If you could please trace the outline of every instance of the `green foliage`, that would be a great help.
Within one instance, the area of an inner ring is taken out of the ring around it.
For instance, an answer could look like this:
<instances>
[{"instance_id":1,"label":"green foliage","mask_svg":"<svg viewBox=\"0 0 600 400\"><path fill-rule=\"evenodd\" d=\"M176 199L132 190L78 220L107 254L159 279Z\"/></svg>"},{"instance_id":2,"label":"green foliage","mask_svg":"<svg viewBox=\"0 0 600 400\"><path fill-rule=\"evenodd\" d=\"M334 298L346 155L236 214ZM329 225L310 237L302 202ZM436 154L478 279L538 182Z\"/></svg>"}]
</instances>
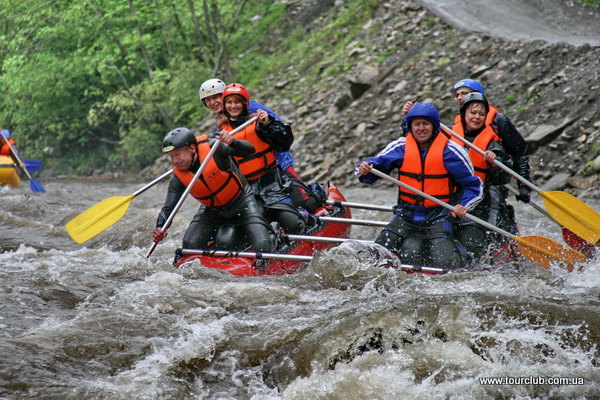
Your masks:
<instances>
[{"instance_id":1,"label":"green foliage","mask_svg":"<svg viewBox=\"0 0 600 400\"><path fill-rule=\"evenodd\" d=\"M517 101L517 94L513 92L507 93L505 99L507 103L511 105L516 103Z\"/></svg>"}]
</instances>

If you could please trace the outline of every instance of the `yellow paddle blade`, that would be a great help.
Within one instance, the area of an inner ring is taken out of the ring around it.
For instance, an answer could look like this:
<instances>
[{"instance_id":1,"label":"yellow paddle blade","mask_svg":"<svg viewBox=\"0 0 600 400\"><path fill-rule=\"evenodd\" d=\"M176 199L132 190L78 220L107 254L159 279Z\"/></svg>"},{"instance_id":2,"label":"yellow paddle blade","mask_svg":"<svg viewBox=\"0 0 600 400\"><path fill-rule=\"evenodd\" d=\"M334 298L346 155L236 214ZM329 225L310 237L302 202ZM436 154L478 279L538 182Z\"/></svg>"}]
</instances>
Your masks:
<instances>
[{"instance_id":1,"label":"yellow paddle blade","mask_svg":"<svg viewBox=\"0 0 600 400\"><path fill-rule=\"evenodd\" d=\"M573 270L573 264L577 262L584 262L588 258L583 254L568 248L546 237L535 235L522 236L524 237L515 236L514 239L519 243L519 248L524 256L531 261L545 268L550 268L552 263L556 263L570 272Z\"/></svg>"},{"instance_id":2,"label":"yellow paddle blade","mask_svg":"<svg viewBox=\"0 0 600 400\"><path fill-rule=\"evenodd\" d=\"M115 223L125 214L134 195L126 196L117 196L106 199L88 209L84 212L67 223L65 227L67 231L74 241L78 243L82 243L90 239L103 231Z\"/></svg>"},{"instance_id":3,"label":"yellow paddle blade","mask_svg":"<svg viewBox=\"0 0 600 400\"><path fill-rule=\"evenodd\" d=\"M565 192L559 191L550 191L552 192L539 191L542 197L546 208L549 214L559 223L589 243L594 244L600 240L600 214L583 202L575 197Z\"/></svg>"}]
</instances>

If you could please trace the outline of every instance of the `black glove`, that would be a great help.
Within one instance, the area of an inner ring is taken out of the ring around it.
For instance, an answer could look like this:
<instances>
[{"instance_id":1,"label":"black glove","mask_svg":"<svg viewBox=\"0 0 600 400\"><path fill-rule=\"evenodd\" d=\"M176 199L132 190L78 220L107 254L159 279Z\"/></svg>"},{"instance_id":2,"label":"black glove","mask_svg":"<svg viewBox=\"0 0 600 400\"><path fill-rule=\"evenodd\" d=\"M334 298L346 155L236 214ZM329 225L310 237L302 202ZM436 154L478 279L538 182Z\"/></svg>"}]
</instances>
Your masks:
<instances>
[{"instance_id":1,"label":"black glove","mask_svg":"<svg viewBox=\"0 0 600 400\"><path fill-rule=\"evenodd\" d=\"M531 191L528 187L524 186L523 186L519 188L519 193L520 194L516 195L516 199L520 201L525 203L529 203L530 201L530 195Z\"/></svg>"}]
</instances>

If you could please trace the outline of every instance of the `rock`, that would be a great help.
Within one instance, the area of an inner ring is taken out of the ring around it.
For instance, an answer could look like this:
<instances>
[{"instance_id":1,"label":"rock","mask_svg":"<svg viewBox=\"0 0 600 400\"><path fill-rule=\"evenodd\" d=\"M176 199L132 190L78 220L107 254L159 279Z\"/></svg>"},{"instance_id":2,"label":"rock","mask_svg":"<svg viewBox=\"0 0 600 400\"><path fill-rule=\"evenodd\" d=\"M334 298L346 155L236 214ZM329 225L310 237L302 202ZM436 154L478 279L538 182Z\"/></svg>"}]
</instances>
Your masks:
<instances>
[{"instance_id":1,"label":"rock","mask_svg":"<svg viewBox=\"0 0 600 400\"><path fill-rule=\"evenodd\" d=\"M573 122L573 119L566 118L558 125L545 125L547 124L539 125L534 131L534 132L527 136L525 139L532 148L532 153L540 146L550 143L554 139L560 135L562 129Z\"/></svg>"},{"instance_id":2,"label":"rock","mask_svg":"<svg viewBox=\"0 0 600 400\"><path fill-rule=\"evenodd\" d=\"M543 190L548 191L559 190L563 189L567 185L570 175L566 173L558 173L548 180L542 187Z\"/></svg>"},{"instance_id":3,"label":"rock","mask_svg":"<svg viewBox=\"0 0 600 400\"><path fill-rule=\"evenodd\" d=\"M597 173L600 173L600 155L596 157L592 165L592 170Z\"/></svg>"}]
</instances>

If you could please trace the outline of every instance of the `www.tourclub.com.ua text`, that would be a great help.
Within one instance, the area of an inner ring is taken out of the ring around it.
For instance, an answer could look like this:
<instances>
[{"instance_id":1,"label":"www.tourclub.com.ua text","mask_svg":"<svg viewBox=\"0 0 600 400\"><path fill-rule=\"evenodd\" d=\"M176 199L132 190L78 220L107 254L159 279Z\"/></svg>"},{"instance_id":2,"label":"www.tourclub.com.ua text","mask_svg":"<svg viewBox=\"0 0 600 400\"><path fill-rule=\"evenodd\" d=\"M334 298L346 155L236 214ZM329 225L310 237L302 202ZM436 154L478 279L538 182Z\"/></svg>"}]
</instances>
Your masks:
<instances>
[{"instance_id":1,"label":"www.tourclub.com.ua text","mask_svg":"<svg viewBox=\"0 0 600 400\"><path fill-rule=\"evenodd\" d=\"M584 378L580 377L554 377L532 376L527 377L481 377L479 380L481 385L584 385Z\"/></svg>"}]
</instances>

